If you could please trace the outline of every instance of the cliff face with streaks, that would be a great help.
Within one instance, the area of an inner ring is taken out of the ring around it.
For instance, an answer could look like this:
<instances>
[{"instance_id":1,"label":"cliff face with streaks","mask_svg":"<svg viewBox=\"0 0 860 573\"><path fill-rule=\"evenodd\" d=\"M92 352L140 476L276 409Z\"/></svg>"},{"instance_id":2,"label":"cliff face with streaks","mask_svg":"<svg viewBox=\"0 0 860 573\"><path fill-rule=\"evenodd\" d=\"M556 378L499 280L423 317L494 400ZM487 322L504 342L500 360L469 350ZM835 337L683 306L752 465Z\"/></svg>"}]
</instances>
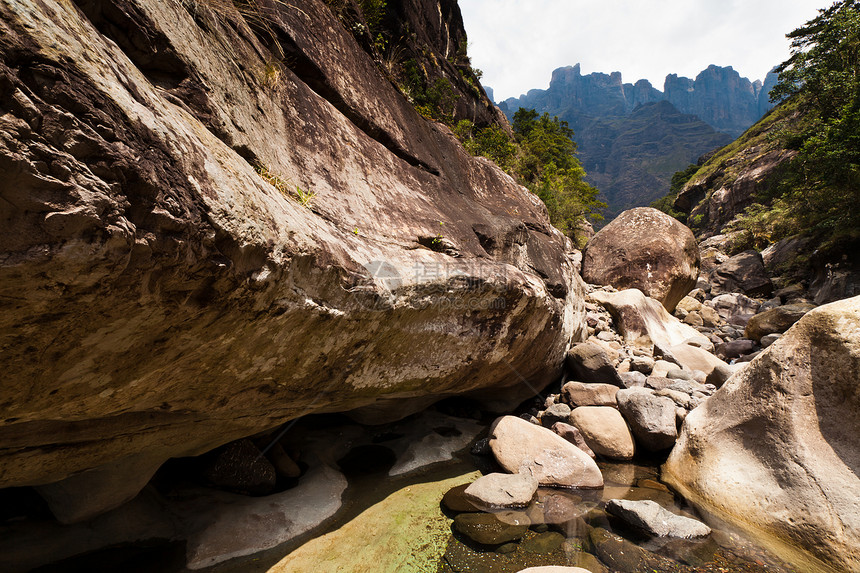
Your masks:
<instances>
[{"instance_id":1,"label":"cliff face with streaks","mask_svg":"<svg viewBox=\"0 0 860 573\"><path fill-rule=\"evenodd\" d=\"M517 394L521 378L540 388L559 375L566 348L582 322L581 284L568 255L570 242L549 225L544 205L489 162L469 156L446 127L423 119L391 82L360 34L348 29L351 8L313 0L294 3L260 2L252 13L227 2L158 2L150 0L39 2L0 1L0 329L4 376L0 397L0 486L39 485L59 505L97 490L100 497L67 513L80 518L118 504L136 493L165 459L199 453L311 412L347 411L371 406L380 417L394 409L402 416L443 396L466 393ZM428 30L428 62L463 34L455 3L442 3L441 28ZM457 114L495 121L482 90L459 89ZM398 3L416 23L433 2ZM448 62L427 73L445 75Z\"/></svg>"}]
</instances>

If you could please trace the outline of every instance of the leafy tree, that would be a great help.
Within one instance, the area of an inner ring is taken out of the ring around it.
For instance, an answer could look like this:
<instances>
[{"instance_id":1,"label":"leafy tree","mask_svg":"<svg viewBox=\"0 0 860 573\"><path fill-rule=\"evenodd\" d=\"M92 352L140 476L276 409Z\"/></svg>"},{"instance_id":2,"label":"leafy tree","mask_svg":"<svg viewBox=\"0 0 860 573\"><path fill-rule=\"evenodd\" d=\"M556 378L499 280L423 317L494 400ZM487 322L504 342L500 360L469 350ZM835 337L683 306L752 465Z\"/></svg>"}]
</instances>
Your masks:
<instances>
[{"instance_id":1,"label":"leafy tree","mask_svg":"<svg viewBox=\"0 0 860 573\"><path fill-rule=\"evenodd\" d=\"M520 108L513 116L512 126L514 134L513 138L497 125L475 130L473 122L466 120L461 121L452 129L470 153L490 158L540 198L547 207L551 223L556 227L575 239L580 224L588 217L594 220L601 220L602 216L599 211L607 206L597 198L599 191L584 181L585 171L576 156L576 145L572 138L573 134L567 123L545 113L541 115L532 109L528 110Z\"/></svg>"},{"instance_id":2,"label":"leafy tree","mask_svg":"<svg viewBox=\"0 0 860 573\"><path fill-rule=\"evenodd\" d=\"M599 191L584 181L585 172L576 155L576 145L572 138L573 134L567 123L545 113L541 115L534 111L521 108L513 115L512 127L520 149L514 170L517 179L540 197L547 206L552 224L572 237L581 221L588 217L597 220L603 219L598 211L607 206L597 198Z\"/></svg>"},{"instance_id":3,"label":"leafy tree","mask_svg":"<svg viewBox=\"0 0 860 573\"><path fill-rule=\"evenodd\" d=\"M783 175L781 183L770 188L769 195L760 198L781 210L795 225L787 227L794 231L810 229L831 234L856 234L860 224L860 210L856 207L860 199L860 0L842 0L819 12L817 17L787 35L792 41L792 56L778 68L781 81L771 93L772 101L791 96L806 114L806 120L799 131L787 135L786 144L798 150L798 156Z\"/></svg>"}]
</instances>

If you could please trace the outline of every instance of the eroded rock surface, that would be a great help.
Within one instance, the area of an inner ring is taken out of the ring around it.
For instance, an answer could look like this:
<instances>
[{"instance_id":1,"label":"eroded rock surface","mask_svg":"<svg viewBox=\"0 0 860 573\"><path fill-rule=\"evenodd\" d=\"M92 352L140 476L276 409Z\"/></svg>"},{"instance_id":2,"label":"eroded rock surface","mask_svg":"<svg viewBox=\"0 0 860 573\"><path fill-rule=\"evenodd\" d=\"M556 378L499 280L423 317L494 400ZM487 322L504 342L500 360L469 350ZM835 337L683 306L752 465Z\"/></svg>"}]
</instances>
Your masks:
<instances>
[{"instance_id":1,"label":"eroded rock surface","mask_svg":"<svg viewBox=\"0 0 860 573\"><path fill-rule=\"evenodd\" d=\"M267 34L257 35L231 3L147 1L49 3L0 1L0 251L0 340L5 376L0 396L0 486L48 484L85 471L110 472L132 453L146 456L148 473L169 457L194 455L315 411L344 411L389 400L449 395L516 384L512 369L538 387L557 377L583 307L569 254L569 242L549 225L543 205L489 162L469 156L445 127L423 120L380 71L323 0L306 0L299 9L285 3L266 4L265 16L287 57L280 59ZM110 499L82 509L87 516L122 502L135 492L120 491Z\"/></svg>"},{"instance_id":2,"label":"eroded rock surface","mask_svg":"<svg viewBox=\"0 0 860 573\"><path fill-rule=\"evenodd\" d=\"M797 564L803 570L851 571L860 569L860 452L856 439L860 431L860 296L812 310L701 406L687 416L679 441L664 467L663 478L687 498L753 533L754 537Z\"/></svg>"}]
</instances>

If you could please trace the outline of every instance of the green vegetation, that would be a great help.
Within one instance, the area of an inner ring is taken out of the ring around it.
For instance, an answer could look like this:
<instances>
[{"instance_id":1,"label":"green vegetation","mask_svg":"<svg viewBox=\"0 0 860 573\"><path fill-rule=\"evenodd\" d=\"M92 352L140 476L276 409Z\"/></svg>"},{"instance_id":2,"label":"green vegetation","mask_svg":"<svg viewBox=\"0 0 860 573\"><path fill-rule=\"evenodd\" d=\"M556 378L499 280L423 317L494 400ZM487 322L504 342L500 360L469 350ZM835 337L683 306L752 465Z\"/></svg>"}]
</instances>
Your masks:
<instances>
[{"instance_id":1,"label":"green vegetation","mask_svg":"<svg viewBox=\"0 0 860 573\"><path fill-rule=\"evenodd\" d=\"M860 196L860 3L856 0L843 0L826 9L820 10L817 17L788 35L792 42L792 57L779 67L780 82L772 93L772 98L792 97L807 120L794 131L784 134L783 141L787 147L797 149L798 155L791 163L778 184L770 187L768 195L759 198L764 205L770 205L775 213L768 224L776 236L800 230L827 234L831 240L847 235L857 238L860 227L860 210L856 207ZM756 216L754 212L748 214L751 219Z\"/></svg>"},{"instance_id":2,"label":"green vegetation","mask_svg":"<svg viewBox=\"0 0 860 573\"><path fill-rule=\"evenodd\" d=\"M576 145L573 140L573 132L566 123L546 113L539 115L535 110L520 109L513 117L512 123L514 138L501 128L494 126L476 130L473 124L467 120L460 121L453 130L470 153L490 158L522 184L538 196L546 205L553 225L576 240L578 227L588 217L594 220L602 220L599 210L607 206L597 199L598 190L584 182L585 172L576 155Z\"/></svg>"},{"instance_id":3,"label":"green vegetation","mask_svg":"<svg viewBox=\"0 0 860 573\"><path fill-rule=\"evenodd\" d=\"M687 214L675 209L674 202L679 192L684 186L699 170L700 166L696 164L690 164L687 168L674 173L670 182L670 190L669 194L651 203L650 207L657 209L677 219L683 223L687 223Z\"/></svg>"},{"instance_id":4,"label":"green vegetation","mask_svg":"<svg viewBox=\"0 0 860 573\"><path fill-rule=\"evenodd\" d=\"M789 237L801 235L811 238L819 260L830 259L855 251L860 240L860 114L860 0L842 0L820 11L818 16L787 36L792 42L792 56L779 67L780 82L771 93L772 101L783 101L737 140L719 151L691 177L690 182L710 190L704 201L708 201L713 190L732 185L742 171L767 154L777 150L794 150L796 155L767 174L767 178L757 182L753 203L721 230L736 233L730 252L763 247ZM807 253L800 253L790 266L799 274L813 259ZM674 192L652 205L674 215ZM688 223L694 227L708 222L690 216ZM676 176L679 181L688 175L680 171Z\"/></svg>"},{"instance_id":5,"label":"green vegetation","mask_svg":"<svg viewBox=\"0 0 860 573\"><path fill-rule=\"evenodd\" d=\"M266 166L259 165L255 168L261 178L274 187L285 197L296 201L303 207L310 209L312 208L312 202L316 195L315 193L308 190L304 190L300 186L289 183L270 171Z\"/></svg>"}]
</instances>

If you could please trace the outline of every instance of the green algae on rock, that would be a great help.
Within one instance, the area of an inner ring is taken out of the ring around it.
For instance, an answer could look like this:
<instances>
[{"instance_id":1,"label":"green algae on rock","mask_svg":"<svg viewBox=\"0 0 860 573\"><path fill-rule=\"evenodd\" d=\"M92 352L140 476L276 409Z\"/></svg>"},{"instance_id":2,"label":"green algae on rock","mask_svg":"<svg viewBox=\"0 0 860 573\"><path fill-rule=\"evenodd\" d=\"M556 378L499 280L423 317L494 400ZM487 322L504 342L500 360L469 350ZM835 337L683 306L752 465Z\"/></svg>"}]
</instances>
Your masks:
<instances>
[{"instance_id":1,"label":"green algae on rock","mask_svg":"<svg viewBox=\"0 0 860 573\"><path fill-rule=\"evenodd\" d=\"M456 486L474 481L481 474L475 472L440 481L410 485L394 493L339 528L300 547L270 569L268 573L288 573L294 571L373 571L377 573L426 572L434 571L447 546L450 535L450 522L442 512L439 501L445 492Z\"/></svg>"}]
</instances>

